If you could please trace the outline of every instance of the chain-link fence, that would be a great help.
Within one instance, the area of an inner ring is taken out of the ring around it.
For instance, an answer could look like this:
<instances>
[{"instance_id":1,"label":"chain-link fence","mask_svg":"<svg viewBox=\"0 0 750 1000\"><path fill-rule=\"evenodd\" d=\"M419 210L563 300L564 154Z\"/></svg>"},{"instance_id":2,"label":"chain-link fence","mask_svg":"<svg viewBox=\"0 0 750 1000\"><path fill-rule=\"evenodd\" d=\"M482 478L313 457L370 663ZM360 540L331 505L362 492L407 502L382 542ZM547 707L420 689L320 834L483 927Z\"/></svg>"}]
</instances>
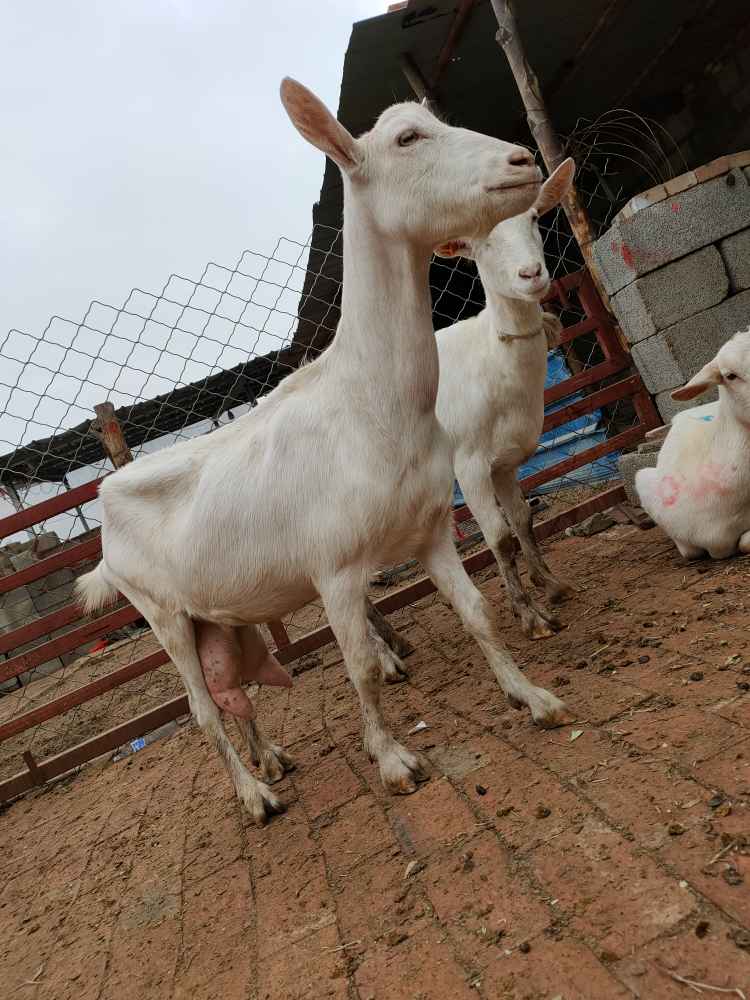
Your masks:
<instances>
[{"instance_id":1,"label":"chain-link fence","mask_svg":"<svg viewBox=\"0 0 750 1000\"><path fill-rule=\"evenodd\" d=\"M55 316L39 335L13 328L0 342L0 519L17 530L5 535L0 558L0 660L0 780L17 770L24 750L44 759L181 694L178 674L169 662L144 670L158 651L154 638L132 608L115 609L110 628L83 630L71 600L73 579L97 558L100 511L94 488L85 488L112 469L99 438L90 432L94 405L111 401L133 457L212 431L247 412L291 370L323 351L336 331L341 285L341 232L319 225L306 243L281 238L270 255L245 251L233 265L208 264L196 280L174 275L156 293L134 288L119 307L94 300L78 322ZM642 423L631 393L615 393L593 409L577 404L622 376L630 361L602 316L586 301L577 277L582 261L563 214L559 211L541 221L549 267L556 284L547 307L558 312L571 337L548 359L549 418L538 454L519 472L530 492L542 493L550 513L599 491L616 473L617 444ZM435 259L429 272L436 328L478 312L485 303L481 285L471 261ZM579 172L578 186L601 225L619 205L606 163L591 163ZM326 623L322 606L316 601L287 617L284 623L291 646ZM11 521L11 516L73 490L83 498L69 509L51 509L48 516ZM376 581L375 597L419 572L409 564ZM83 688L93 696L52 718L35 719L51 701L64 706ZM472 521L463 525L463 549L476 550L482 541ZM130 679L93 697L113 670ZM33 567L50 558L58 559L54 572L44 575ZM580 414L565 418L572 403Z\"/></svg>"}]
</instances>

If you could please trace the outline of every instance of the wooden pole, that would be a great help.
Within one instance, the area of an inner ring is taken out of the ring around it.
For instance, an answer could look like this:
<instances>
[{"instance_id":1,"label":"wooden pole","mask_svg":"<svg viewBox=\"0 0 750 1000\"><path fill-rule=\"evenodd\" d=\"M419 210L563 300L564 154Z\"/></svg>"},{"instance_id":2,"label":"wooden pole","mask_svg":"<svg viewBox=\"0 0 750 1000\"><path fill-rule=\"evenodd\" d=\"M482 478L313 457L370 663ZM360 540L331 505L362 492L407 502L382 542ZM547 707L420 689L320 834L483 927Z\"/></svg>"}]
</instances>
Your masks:
<instances>
[{"instance_id":1,"label":"wooden pole","mask_svg":"<svg viewBox=\"0 0 750 1000\"><path fill-rule=\"evenodd\" d=\"M564 160L565 155L557 135L553 128L537 77L528 62L518 28L511 0L490 0L499 26L496 38L508 61L526 111L527 121L532 135L541 153L549 174ZM563 200L562 205L589 272L605 307L609 310L609 298L602 284L598 269L593 257L593 245L594 236L587 211L581 202L574 185Z\"/></svg>"},{"instance_id":2,"label":"wooden pole","mask_svg":"<svg viewBox=\"0 0 750 1000\"><path fill-rule=\"evenodd\" d=\"M93 407L98 418L90 424L90 433L98 439L116 470L133 460L132 454L127 445L119 420L116 415L113 404L108 400Z\"/></svg>"}]
</instances>

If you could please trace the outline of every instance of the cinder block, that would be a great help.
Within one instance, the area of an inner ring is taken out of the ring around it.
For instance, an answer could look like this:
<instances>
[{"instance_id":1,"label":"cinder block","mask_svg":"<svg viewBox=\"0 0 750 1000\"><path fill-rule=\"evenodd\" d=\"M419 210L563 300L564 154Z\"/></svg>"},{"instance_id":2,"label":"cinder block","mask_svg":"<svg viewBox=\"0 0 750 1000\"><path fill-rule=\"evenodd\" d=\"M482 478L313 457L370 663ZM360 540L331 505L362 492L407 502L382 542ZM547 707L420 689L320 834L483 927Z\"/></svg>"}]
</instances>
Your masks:
<instances>
[{"instance_id":1,"label":"cinder block","mask_svg":"<svg viewBox=\"0 0 750 1000\"><path fill-rule=\"evenodd\" d=\"M681 402L671 399L671 389L660 393L655 396L655 403L660 414L663 420L667 423L671 421L677 413L695 406L714 401L718 398L718 388L714 387L699 398L693 400Z\"/></svg>"},{"instance_id":2,"label":"cinder block","mask_svg":"<svg viewBox=\"0 0 750 1000\"><path fill-rule=\"evenodd\" d=\"M733 292L750 289L750 227L719 242L719 249L727 271L731 288Z\"/></svg>"},{"instance_id":3,"label":"cinder block","mask_svg":"<svg viewBox=\"0 0 750 1000\"><path fill-rule=\"evenodd\" d=\"M594 256L609 295L613 295L635 279L749 226L750 222L750 186L746 169L736 167L727 174L705 182L641 210L628 219L618 220L594 245Z\"/></svg>"},{"instance_id":4,"label":"cinder block","mask_svg":"<svg viewBox=\"0 0 750 1000\"><path fill-rule=\"evenodd\" d=\"M657 467L658 453L641 454L637 453L629 453L621 457L618 461L618 468L626 493L629 502L637 507L641 504L635 488L635 475L640 469Z\"/></svg>"},{"instance_id":5,"label":"cinder block","mask_svg":"<svg viewBox=\"0 0 750 1000\"><path fill-rule=\"evenodd\" d=\"M681 370L663 334L659 333L634 345L631 352L633 360L640 373L647 388L652 394L678 387L684 383L685 379Z\"/></svg>"},{"instance_id":6,"label":"cinder block","mask_svg":"<svg viewBox=\"0 0 750 1000\"><path fill-rule=\"evenodd\" d=\"M750 326L750 291L744 291L665 330L634 345L632 349L632 356L650 393L661 393L683 384L705 364L713 358L723 344L737 332Z\"/></svg>"},{"instance_id":7,"label":"cinder block","mask_svg":"<svg viewBox=\"0 0 750 1000\"><path fill-rule=\"evenodd\" d=\"M712 359L723 344L739 331L750 327L750 291L744 291L725 300L720 304L687 319L664 331L662 335L666 340L685 380L689 379L705 364Z\"/></svg>"},{"instance_id":8,"label":"cinder block","mask_svg":"<svg viewBox=\"0 0 750 1000\"><path fill-rule=\"evenodd\" d=\"M708 246L632 282L610 299L612 307L629 342L636 343L686 318L721 302L727 295L729 284L722 256L714 246Z\"/></svg>"}]
</instances>

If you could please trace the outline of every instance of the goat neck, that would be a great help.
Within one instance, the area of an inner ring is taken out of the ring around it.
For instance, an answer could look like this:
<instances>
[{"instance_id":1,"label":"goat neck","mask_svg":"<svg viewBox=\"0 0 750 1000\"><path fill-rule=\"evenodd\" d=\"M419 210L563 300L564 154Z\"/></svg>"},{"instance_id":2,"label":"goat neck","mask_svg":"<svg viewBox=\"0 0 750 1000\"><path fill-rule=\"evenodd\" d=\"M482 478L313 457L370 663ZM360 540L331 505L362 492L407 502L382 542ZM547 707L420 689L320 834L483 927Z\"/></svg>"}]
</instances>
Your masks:
<instances>
[{"instance_id":1,"label":"goat neck","mask_svg":"<svg viewBox=\"0 0 750 1000\"><path fill-rule=\"evenodd\" d=\"M501 294L493 290L490 278L485 279L480 270L485 292L487 307L491 321L492 331L497 337L512 339L525 339L541 336L543 329L542 317L543 311L539 302L523 300L518 298Z\"/></svg>"},{"instance_id":2,"label":"goat neck","mask_svg":"<svg viewBox=\"0 0 750 1000\"><path fill-rule=\"evenodd\" d=\"M343 244L343 284L340 322L331 352L336 361L338 374L356 383L360 398L371 399L375 408L384 409L385 396L391 396L389 407L395 402L401 416L411 408L419 413L434 411L439 377L437 349L433 329L428 279L429 249L380 232L370 214L353 196L345 197Z\"/></svg>"}]
</instances>

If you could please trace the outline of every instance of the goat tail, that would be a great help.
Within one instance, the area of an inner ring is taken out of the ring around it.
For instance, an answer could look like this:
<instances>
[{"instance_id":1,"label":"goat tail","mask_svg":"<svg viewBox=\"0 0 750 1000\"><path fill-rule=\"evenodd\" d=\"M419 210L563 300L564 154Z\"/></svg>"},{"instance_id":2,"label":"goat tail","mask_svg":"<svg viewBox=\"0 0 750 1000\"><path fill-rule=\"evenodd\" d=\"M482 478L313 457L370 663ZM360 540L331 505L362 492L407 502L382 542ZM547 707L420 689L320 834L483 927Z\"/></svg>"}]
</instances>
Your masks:
<instances>
[{"instance_id":1,"label":"goat tail","mask_svg":"<svg viewBox=\"0 0 750 1000\"><path fill-rule=\"evenodd\" d=\"M114 602L118 594L118 589L107 580L103 561L100 561L94 570L79 577L75 585L76 598L86 614L90 613Z\"/></svg>"}]
</instances>

